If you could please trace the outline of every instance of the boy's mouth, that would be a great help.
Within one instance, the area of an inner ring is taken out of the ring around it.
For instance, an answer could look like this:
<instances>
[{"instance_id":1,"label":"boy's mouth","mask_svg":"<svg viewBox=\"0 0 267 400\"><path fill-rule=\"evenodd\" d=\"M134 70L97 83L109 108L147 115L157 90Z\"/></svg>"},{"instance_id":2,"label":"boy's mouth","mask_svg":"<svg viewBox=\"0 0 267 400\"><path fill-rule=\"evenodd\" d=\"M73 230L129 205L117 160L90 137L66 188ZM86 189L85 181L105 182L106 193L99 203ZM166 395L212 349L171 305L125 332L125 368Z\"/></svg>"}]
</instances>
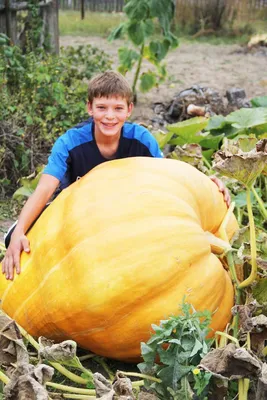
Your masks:
<instances>
[{"instance_id":1,"label":"boy's mouth","mask_svg":"<svg viewBox=\"0 0 267 400\"><path fill-rule=\"evenodd\" d=\"M106 127L111 128L116 126L118 124L116 123L111 123L113 124L109 123L103 123L102 121L102 124Z\"/></svg>"}]
</instances>

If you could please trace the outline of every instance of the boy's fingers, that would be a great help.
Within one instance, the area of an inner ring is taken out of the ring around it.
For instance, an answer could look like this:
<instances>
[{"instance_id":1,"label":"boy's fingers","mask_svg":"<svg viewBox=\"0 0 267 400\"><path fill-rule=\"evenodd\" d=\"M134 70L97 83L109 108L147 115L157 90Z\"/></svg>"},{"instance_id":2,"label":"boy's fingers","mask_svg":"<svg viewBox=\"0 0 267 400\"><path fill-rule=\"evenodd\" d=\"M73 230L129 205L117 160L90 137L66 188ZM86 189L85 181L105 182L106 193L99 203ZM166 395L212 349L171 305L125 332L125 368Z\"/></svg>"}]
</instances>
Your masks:
<instances>
[{"instance_id":1,"label":"boy's fingers","mask_svg":"<svg viewBox=\"0 0 267 400\"><path fill-rule=\"evenodd\" d=\"M13 258L11 255L8 259L8 264L6 274L6 278L12 280L13 280L13 269L14 267Z\"/></svg>"},{"instance_id":2,"label":"boy's fingers","mask_svg":"<svg viewBox=\"0 0 267 400\"><path fill-rule=\"evenodd\" d=\"M19 274L20 274L21 269L20 268L20 252L17 252L14 256L14 264L16 269L16 273Z\"/></svg>"},{"instance_id":3,"label":"boy's fingers","mask_svg":"<svg viewBox=\"0 0 267 400\"><path fill-rule=\"evenodd\" d=\"M4 274L5 273L5 269L6 257L5 257L2 262L2 273Z\"/></svg>"},{"instance_id":4,"label":"boy's fingers","mask_svg":"<svg viewBox=\"0 0 267 400\"><path fill-rule=\"evenodd\" d=\"M25 252L30 252L30 244L28 239L26 238L28 237L26 237L22 239L21 244L22 242L22 247Z\"/></svg>"}]
</instances>

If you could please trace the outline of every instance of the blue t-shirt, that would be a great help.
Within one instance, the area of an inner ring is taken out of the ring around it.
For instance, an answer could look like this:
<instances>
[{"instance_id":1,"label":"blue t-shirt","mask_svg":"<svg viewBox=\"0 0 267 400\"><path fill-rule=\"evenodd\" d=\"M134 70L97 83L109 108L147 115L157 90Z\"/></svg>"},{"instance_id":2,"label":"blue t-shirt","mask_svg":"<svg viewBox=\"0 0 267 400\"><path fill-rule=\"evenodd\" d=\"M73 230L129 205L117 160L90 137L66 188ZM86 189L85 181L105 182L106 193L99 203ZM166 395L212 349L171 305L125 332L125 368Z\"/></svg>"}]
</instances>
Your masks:
<instances>
[{"instance_id":1,"label":"blue t-shirt","mask_svg":"<svg viewBox=\"0 0 267 400\"><path fill-rule=\"evenodd\" d=\"M54 145L46 167L43 173L51 175L60 180L60 191L84 175L96 166L104 162L109 161L100 152L96 143L94 135L94 123L91 117L90 119L69 130L57 139ZM125 123L122 130L118 148L113 159L118 159L130 157L143 156L162 158L163 154L160 149L156 140L150 132L142 126L132 123Z\"/></svg>"}]
</instances>

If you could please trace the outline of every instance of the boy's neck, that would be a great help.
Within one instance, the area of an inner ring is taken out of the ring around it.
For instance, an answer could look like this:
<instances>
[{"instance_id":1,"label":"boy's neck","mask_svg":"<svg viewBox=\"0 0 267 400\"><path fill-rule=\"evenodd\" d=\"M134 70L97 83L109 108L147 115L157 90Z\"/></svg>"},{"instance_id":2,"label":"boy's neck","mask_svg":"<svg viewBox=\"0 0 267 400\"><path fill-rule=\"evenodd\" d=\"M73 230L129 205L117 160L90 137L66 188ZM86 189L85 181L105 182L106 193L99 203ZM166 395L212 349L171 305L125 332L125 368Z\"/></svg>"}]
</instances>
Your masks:
<instances>
[{"instance_id":1,"label":"boy's neck","mask_svg":"<svg viewBox=\"0 0 267 400\"><path fill-rule=\"evenodd\" d=\"M103 157L108 159L112 159L114 155L115 155L118 149L119 145L120 138L120 134L115 136L108 137L104 135L99 134L95 131L95 138L97 146L99 150Z\"/></svg>"}]
</instances>

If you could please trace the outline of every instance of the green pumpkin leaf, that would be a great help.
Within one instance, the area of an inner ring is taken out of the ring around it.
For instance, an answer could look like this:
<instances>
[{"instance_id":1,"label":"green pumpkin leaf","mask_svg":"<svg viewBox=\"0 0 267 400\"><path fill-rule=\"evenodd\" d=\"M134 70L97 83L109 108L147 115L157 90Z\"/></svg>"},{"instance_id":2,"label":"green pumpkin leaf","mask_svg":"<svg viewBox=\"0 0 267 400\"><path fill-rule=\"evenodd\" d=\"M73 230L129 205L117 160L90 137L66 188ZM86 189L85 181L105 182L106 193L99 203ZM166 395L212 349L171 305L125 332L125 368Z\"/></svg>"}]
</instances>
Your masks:
<instances>
[{"instance_id":1,"label":"green pumpkin leaf","mask_svg":"<svg viewBox=\"0 0 267 400\"><path fill-rule=\"evenodd\" d=\"M224 134L220 134L222 135L215 136L209 135L205 136L205 138L200 141L200 145L205 148L210 149L218 150L220 147L220 142L221 144L223 137L224 139Z\"/></svg>"},{"instance_id":2,"label":"green pumpkin leaf","mask_svg":"<svg viewBox=\"0 0 267 400\"><path fill-rule=\"evenodd\" d=\"M264 278L257 282L257 283L253 288L252 290L253 296L260 304L266 304L267 302L267 278Z\"/></svg>"},{"instance_id":3,"label":"green pumpkin leaf","mask_svg":"<svg viewBox=\"0 0 267 400\"><path fill-rule=\"evenodd\" d=\"M208 123L208 119L204 117L194 117L194 118L173 124L167 126L167 129L185 140L184 143L199 143L203 138L203 136L198 136L196 135L206 127ZM192 140L196 140L195 142Z\"/></svg>"},{"instance_id":4,"label":"green pumpkin leaf","mask_svg":"<svg viewBox=\"0 0 267 400\"><path fill-rule=\"evenodd\" d=\"M149 90L155 86L156 86L157 82L156 76L153 72L149 71L151 72L144 73L141 75L140 80L140 90L143 92L149 91Z\"/></svg>"},{"instance_id":5,"label":"green pumpkin leaf","mask_svg":"<svg viewBox=\"0 0 267 400\"><path fill-rule=\"evenodd\" d=\"M246 197L246 193L245 191L241 191L235 196L234 197L233 201L235 202L235 206L238 208L241 208L246 206L247 204ZM251 201L253 205L256 203L256 200L252 192L250 194ZM257 190L258 194L260 194L259 191L260 190Z\"/></svg>"},{"instance_id":6,"label":"green pumpkin leaf","mask_svg":"<svg viewBox=\"0 0 267 400\"><path fill-rule=\"evenodd\" d=\"M244 108L230 114L226 117L226 121L231 123L232 127L236 128L240 130L255 127L259 125L266 124L267 122L267 108L260 108L252 109Z\"/></svg>"},{"instance_id":7,"label":"green pumpkin leaf","mask_svg":"<svg viewBox=\"0 0 267 400\"><path fill-rule=\"evenodd\" d=\"M261 97L256 97L251 100L251 103L253 107L267 107L267 96L259 96Z\"/></svg>"},{"instance_id":8,"label":"green pumpkin leaf","mask_svg":"<svg viewBox=\"0 0 267 400\"><path fill-rule=\"evenodd\" d=\"M215 151L214 149L211 149L207 150L202 150L202 154L208 162L211 162L212 160L212 155L213 155Z\"/></svg>"},{"instance_id":9,"label":"green pumpkin leaf","mask_svg":"<svg viewBox=\"0 0 267 400\"><path fill-rule=\"evenodd\" d=\"M160 130L154 133L153 134L153 135L156 139L161 150L162 149L163 149L168 142L169 142L173 135L173 133L171 132L167 132L167 133Z\"/></svg>"},{"instance_id":10,"label":"green pumpkin leaf","mask_svg":"<svg viewBox=\"0 0 267 400\"><path fill-rule=\"evenodd\" d=\"M227 123L225 119L226 118L221 115L217 115L210 118L208 123L206 127L205 126L205 131L210 131L220 129L224 127Z\"/></svg>"}]
</instances>

